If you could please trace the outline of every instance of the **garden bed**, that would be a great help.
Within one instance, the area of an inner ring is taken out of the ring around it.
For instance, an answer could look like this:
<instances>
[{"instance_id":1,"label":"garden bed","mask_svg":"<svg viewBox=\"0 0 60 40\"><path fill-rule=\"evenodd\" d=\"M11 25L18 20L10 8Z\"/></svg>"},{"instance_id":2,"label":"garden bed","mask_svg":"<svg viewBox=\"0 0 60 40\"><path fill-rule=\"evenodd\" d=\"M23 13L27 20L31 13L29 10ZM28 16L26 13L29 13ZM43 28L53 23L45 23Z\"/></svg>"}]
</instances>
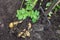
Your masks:
<instances>
[{"instance_id":1,"label":"garden bed","mask_svg":"<svg viewBox=\"0 0 60 40\"><path fill-rule=\"evenodd\" d=\"M19 22L20 22L16 16L17 12L16 11L21 8L22 0L0 0L0 40L60 40L60 10L59 8L57 12L53 10L49 9L52 11L53 11L53 13L50 17L49 15L47 17L48 12L49 13L47 8L47 10L45 10L46 6L46 4L49 2L53 2L50 0L45 0L43 1L41 6L40 7L40 2L42 1L38 0L34 8L34 10L38 10L40 12L39 15L39 19L34 23L32 22L30 17L28 17L24 20L21 21L23 22L16 24L18 25L14 25L14 28L12 27L9 27L9 24L11 26L10 23ZM27 32L28 33L26 34L27 36L25 36L24 35L20 37L19 35L19 37L17 36L19 32L23 32L23 30L25 34L26 33L25 31L26 29ZM25 6L23 3L22 7L24 8ZM29 26L31 26L29 30L28 31ZM30 34L31 35L28 35L27 34ZM24 0L24 2L25 2L25 1ZM30 23L30 24L29 25L29 23ZM24 29L25 29L25 30L24 30Z\"/></svg>"}]
</instances>

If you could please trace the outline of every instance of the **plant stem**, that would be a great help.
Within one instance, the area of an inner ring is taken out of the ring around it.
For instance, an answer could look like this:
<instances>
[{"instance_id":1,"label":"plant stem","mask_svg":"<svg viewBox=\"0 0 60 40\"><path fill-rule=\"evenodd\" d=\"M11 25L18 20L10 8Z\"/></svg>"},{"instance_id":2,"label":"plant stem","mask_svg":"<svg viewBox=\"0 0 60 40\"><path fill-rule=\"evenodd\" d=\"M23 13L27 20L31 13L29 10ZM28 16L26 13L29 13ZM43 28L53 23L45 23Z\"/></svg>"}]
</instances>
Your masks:
<instances>
[{"instance_id":1,"label":"plant stem","mask_svg":"<svg viewBox=\"0 0 60 40\"><path fill-rule=\"evenodd\" d=\"M38 0L35 0L33 4L35 6ZM34 7L33 6L33 8L34 8Z\"/></svg>"},{"instance_id":2,"label":"plant stem","mask_svg":"<svg viewBox=\"0 0 60 40\"><path fill-rule=\"evenodd\" d=\"M21 5L20 8L21 9L23 5L24 1L25 0L23 0Z\"/></svg>"}]
</instances>

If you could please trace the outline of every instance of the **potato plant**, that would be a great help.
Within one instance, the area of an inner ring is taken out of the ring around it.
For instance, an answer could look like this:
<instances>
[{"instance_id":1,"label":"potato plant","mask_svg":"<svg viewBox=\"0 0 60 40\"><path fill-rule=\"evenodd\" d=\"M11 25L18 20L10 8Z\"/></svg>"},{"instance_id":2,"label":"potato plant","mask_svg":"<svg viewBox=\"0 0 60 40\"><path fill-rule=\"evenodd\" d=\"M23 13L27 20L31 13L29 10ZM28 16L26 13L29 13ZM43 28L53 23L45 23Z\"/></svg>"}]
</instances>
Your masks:
<instances>
[{"instance_id":1,"label":"potato plant","mask_svg":"<svg viewBox=\"0 0 60 40\"><path fill-rule=\"evenodd\" d=\"M23 20L27 18L28 17L30 17L33 23L35 23L39 18L39 13L41 13L37 10L32 9L35 7L36 3L38 0L26 0L26 4L25 2L26 8L22 8L18 10L17 11L16 18L17 16L18 20ZM33 1L34 1L34 2L33 3Z\"/></svg>"}]
</instances>

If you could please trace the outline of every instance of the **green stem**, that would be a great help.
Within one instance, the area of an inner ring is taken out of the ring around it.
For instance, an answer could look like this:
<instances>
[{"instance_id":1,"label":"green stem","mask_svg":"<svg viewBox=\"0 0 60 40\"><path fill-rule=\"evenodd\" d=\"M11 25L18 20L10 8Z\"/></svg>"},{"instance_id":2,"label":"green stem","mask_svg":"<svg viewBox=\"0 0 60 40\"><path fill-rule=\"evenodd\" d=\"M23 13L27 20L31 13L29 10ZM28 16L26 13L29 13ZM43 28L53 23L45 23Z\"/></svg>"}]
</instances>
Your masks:
<instances>
[{"instance_id":1,"label":"green stem","mask_svg":"<svg viewBox=\"0 0 60 40\"><path fill-rule=\"evenodd\" d=\"M24 2L24 0L23 0L21 5L20 8L21 10Z\"/></svg>"},{"instance_id":2,"label":"green stem","mask_svg":"<svg viewBox=\"0 0 60 40\"><path fill-rule=\"evenodd\" d=\"M35 0L33 3L34 6L32 7L34 8L38 0Z\"/></svg>"}]
</instances>

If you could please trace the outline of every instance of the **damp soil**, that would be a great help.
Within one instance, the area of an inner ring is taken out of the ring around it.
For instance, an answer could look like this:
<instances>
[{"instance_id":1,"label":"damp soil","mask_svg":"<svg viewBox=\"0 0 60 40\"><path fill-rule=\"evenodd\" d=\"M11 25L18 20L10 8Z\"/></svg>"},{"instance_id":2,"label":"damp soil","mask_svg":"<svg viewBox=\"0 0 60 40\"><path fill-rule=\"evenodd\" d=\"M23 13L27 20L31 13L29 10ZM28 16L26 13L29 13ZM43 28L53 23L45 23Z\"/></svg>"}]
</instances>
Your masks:
<instances>
[{"instance_id":1,"label":"damp soil","mask_svg":"<svg viewBox=\"0 0 60 40\"><path fill-rule=\"evenodd\" d=\"M59 9L55 15L52 15L51 19L48 21L47 18L46 18L41 10L39 10L41 12L39 20L35 23L34 24L32 23L30 18L25 19L22 24L18 24L18 28L20 26L24 26L20 29L22 32L23 29L27 29L27 25L29 21L30 23L31 21L32 25L31 37L27 37L25 38L19 37L19 38L14 34L10 33L10 31L9 26L8 26L10 22L17 21L17 18L15 17L16 13L16 10L19 9L22 2L22 0L0 0L0 40L60 40L60 11ZM48 1L49 0L44 0L42 3L42 8L44 9L46 4ZM38 10L37 9L38 9L40 0L39 0L36 5L34 9ZM50 23L49 24L49 22L50 22Z\"/></svg>"}]
</instances>

